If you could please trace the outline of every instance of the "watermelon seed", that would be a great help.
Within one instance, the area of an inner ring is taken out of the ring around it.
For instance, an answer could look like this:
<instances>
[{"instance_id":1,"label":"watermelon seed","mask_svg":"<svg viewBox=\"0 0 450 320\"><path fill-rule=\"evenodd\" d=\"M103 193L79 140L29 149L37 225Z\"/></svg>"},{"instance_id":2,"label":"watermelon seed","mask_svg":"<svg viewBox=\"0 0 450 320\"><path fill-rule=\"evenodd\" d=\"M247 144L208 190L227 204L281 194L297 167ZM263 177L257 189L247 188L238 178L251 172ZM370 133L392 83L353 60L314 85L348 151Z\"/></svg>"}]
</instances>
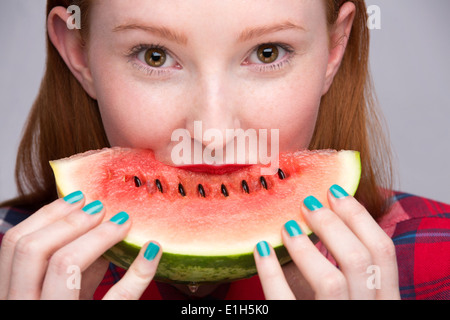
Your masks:
<instances>
[{"instance_id":1,"label":"watermelon seed","mask_svg":"<svg viewBox=\"0 0 450 320\"><path fill-rule=\"evenodd\" d=\"M156 178L155 183L158 189L162 194L163 192L163 190L162 185L159 179L157 179Z\"/></svg>"},{"instance_id":2,"label":"watermelon seed","mask_svg":"<svg viewBox=\"0 0 450 320\"><path fill-rule=\"evenodd\" d=\"M142 186L142 182L141 181L137 176L134 176L134 182L136 187L138 188Z\"/></svg>"},{"instance_id":3,"label":"watermelon seed","mask_svg":"<svg viewBox=\"0 0 450 320\"><path fill-rule=\"evenodd\" d=\"M221 191L224 196L227 197L229 196L228 192L225 185L223 183L221 186Z\"/></svg>"},{"instance_id":4,"label":"watermelon seed","mask_svg":"<svg viewBox=\"0 0 450 320\"><path fill-rule=\"evenodd\" d=\"M245 193L249 194L249 187L246 181L244 179L241 184L242 184L242 187L245 192Z\"/></svg>"},{"instance_id":5,"label":"watermelon seed","mask_svg":"<svg viewBox=\"0 0 450 320\"><path fill-rule=\"evenodd\" d=\"M278 175L281 180L284 180L286 177L285 173L280 169L278 169Z\"/></svg>"},{"instance_id":6,"label":"watermelon seed","mask_svg":"<svg viewBox=\"0 0 450 320\"><path fill-rule=\"evenodd\" d=\"M268 189L266 180L265 179L262 175L260 178L260 181L263 188L267 190Z\"/></svg>"},{"instance_id":7,"label":"watermelon seed","mask_svg":"<svg viewBox=\"0 0 450 320\"><path fill-rule=\"evenodd\" d=\"M180 194L184 197L186 196L185 190L184 189L181 183L178 185L178 190Z\"/></svg>"},{"instance_id":8,"label":"watermelon seed","mask_svg":"<svg viewBox=\"0 0 450 320\"><path fill-rule=\"evenodd\" d=\"M199 195L200 193L201 197L205 198L205 192L203 187L200 183L198 186Z\"/></svg>"}]
</instances>

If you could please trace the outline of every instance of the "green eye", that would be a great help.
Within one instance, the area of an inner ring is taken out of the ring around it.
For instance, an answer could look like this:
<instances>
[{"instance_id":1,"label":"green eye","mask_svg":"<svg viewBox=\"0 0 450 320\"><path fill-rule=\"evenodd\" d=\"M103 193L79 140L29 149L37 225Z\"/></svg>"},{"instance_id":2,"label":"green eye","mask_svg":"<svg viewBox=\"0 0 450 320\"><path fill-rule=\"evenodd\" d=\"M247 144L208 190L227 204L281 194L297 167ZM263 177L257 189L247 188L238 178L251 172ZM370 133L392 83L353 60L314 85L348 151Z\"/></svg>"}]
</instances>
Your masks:
<instances>
[{"instance_id":1,"label":"green eye","mask_svg":"<svg viewBox=\"0 0 450 320\"><path fill-rule=\"evenodd\" d=\"M145 61L149 66L157 68L162 66L166 63L167 57L166 53L162 50L158 48L149 48L145 53Z\"/></svg>"},{"instance_id":2,"label":"green eye","mask_svg":"<svg viewBox=\"0 0 450 320\"><path fill-rule=\"evenodd\" d=\"M264 44L259 47L257 51L257 56L260 61L267 64L272 63L278 59L279 55L279 51L277 45L271 44Z\"/></svg>"}]
</instances>

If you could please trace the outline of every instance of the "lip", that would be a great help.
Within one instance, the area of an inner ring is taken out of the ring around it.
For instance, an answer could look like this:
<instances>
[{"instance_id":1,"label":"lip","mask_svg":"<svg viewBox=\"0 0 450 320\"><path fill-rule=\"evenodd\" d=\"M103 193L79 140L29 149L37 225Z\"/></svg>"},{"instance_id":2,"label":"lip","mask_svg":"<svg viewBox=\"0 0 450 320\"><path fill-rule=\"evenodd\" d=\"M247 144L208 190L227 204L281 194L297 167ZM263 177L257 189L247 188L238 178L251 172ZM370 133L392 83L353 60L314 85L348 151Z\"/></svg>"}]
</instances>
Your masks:
<instances>
[{"instance_id":1,"label":"lip","mask_svg":"<svg viewBox=\"0 0 450 320\"><path fill-rule=\"evenodd\" d=\"M178 168L189 171L199 173L205 173L210 174L221 175L238 171L242 169L250 167L250 165L223 165L219 166L207 165L189 165L185 166L176 167Z\"/></svg>"}]
</instances>

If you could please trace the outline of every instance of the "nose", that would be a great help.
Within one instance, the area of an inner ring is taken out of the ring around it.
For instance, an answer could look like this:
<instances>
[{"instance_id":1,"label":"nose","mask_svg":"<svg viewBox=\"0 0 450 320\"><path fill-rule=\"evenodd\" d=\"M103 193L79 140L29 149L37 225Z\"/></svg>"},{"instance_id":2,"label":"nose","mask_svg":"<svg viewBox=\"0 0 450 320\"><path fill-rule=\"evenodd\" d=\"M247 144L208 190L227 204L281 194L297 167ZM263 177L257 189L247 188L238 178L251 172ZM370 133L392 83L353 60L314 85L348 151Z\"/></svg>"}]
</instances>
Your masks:
<instances>
[{"instance_id":1,"label":"nose","mask_svg":"<svg viewBox=\"0 0 450 320\"><path fill-rule=\"evenodd\" d=\"M226 147L235 137L229 131L240 128L240 122L238 114L239 105L235 98L235 81L233 81L233 76L225 71L215 69L215 71L206 72L201 74L195 82L194 97L192 108L187 125L195 144L201 144L203 149L207 148L225 151ZM199 133L199 127L201 131L201 136Z\"/></svg>"}]
</instances>

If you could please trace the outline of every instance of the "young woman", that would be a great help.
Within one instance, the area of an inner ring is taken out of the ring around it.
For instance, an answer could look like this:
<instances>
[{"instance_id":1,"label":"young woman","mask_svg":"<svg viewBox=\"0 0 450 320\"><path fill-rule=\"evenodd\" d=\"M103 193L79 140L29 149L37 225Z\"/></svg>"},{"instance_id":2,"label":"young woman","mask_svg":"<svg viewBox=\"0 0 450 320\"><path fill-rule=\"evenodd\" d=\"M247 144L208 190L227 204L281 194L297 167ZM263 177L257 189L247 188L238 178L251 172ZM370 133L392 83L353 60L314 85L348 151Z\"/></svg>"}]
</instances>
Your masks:
<instances>
[{"instance_id":1,"label":"young woman","mask_svg":"<svg viewBox=\"0 0 450 320\"><path fill-rule=\"evenodd\" d=\"M161 161L171 164L172 131L181 128L192 132L194 121L202 121L203 129L279 129L279 151L306 149L344 149L360 151L362 156L362 177L358 193L353 198L337 185L330 189L328 196L331 209L324 208L314 197L308 197L300 206L307 222L322 241L315 247L293 221L287 222L281 234L294 262L280 268L272 248L264 242L255 244L255 260L258 270L258 277L223 285L202 286L195 295L203 297L289 299L293 298L370 299L431 298L449 297L450 285L448 281L449 265L445 239L449 233L448 206L409 195L392 192L389 154L372 96L368 67L369 37L364 0L327 0L237 1L192 1L48 0L48 63L41 89L30 115L18 155L16 172L20 197L4 204L2 219L12 225L2 239L0 255L0 298L20 299L59 298L154 298L177 299L189 296L188 288L151 282L163 249L155 239L150 239L127 273L109 264L100 257L107 249L125 237L132 223L126 213L119 213L110 221L101 223L105 210L100 202L86 204L81 190L58 201L49 161L89 150L112 146L152 149ZM67 267L77 265L83 272L81 287L75 290L67 285ZM67 28L72 15L66 11L71 4L81 8L81 30ZM376 270L376 286L368 285L369 271ZM229 140L215 145L224 149Z\"/></svg>"}]
</instances>

